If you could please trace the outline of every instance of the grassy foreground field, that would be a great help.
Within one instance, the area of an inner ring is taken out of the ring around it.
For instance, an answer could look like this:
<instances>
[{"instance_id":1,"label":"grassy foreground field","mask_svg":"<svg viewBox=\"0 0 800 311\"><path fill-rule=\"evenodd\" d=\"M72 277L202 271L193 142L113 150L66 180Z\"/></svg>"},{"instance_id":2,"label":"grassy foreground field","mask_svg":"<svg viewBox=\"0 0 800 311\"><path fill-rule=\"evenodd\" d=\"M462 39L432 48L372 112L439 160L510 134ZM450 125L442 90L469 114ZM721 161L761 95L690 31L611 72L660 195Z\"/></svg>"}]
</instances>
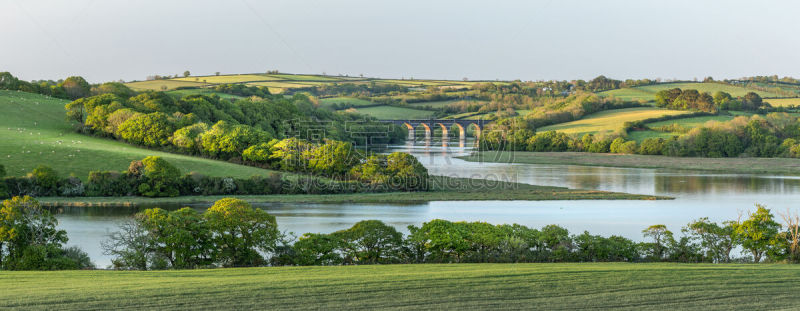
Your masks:
<instances>
[{"instance_id":1,"label":"grassy foreground field","mask_svg":"<svg viewBox=\"0 0 800 311\"><path fill-rule=\"evenodd\" d=\"M30 93L10 91L0 91L0 139L0 164L5 166L9 176L23 176L39 165L47 165L53 167L63 176L74 175L85 180L90 171L99 170L125 171L132 160L139 160L151 155L163 157L186 173L196 171L211 176L231 176L245 178L255 175L266 176L273 171L202 158L168 153L135 147L118 141L78 134L66 120L64 106L67 101Z\"/></svg>"},{"instance_id":2,"label":"grassy foreground field","mask_svg":"<svg viewBox=\"0 0 800 311\"><path fill-rule=\"evenodd\" d=\"M800 175L800 159L784 158L715 158L675 157L642 155L610 154L575 152L502 152L498 155L496 150L486 152L479 152L461 158L468 161L478 162L483 161L487 162L543 164L581 165L594 166L620 167L641 168L656 168L686 170L715 171L731 173L756 173Z\"/></svg>"},{"instance_id":3,"label":"grassy foreground field","mask_svg":"<svg viewBox=\"0 0 800 311\"><path fill-rule=\"evenodd\" d=\"M563 264L449 264L248 268L205 270L131 272L117 271L0 272L0 308L77 310L98 309L132 309L208 310L229 309L327 309L344 310L367 309L545 309L550 310L565 309L665 310L688 309L717 310L745 309L756 310L792 309L799 304L800 265L637 264L615 263L567 263Z\"/></svg>"},{"instance_id":4,"label":"grassy foreground field","mask_svg":"<svg viewBox=\"0 0 800 311\"><path fill-rule=\"evenodd\" d=\"M572 134L578 134L580 135L588 133L594 134L603 133L610 133L621 128L625 122L641 120L669 115L678 115L690 113L688 111L666 110L668 109L645 107L640 107L636 108L630 108L609 110L596 113L587 116L579 120L547 126L536 130L537 132L552 131L557 131Z\"/></svg>"}]
</instances>

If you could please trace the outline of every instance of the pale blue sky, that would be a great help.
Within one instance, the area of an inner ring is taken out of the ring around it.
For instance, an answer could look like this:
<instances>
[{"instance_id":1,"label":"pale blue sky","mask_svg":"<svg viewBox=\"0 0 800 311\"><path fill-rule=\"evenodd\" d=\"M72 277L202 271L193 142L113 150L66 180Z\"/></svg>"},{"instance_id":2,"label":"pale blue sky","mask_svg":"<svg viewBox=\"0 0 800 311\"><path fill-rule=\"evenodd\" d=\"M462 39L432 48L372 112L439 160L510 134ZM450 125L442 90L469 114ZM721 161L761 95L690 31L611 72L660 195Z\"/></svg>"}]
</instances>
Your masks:
<instances>
[{"instance_id":1,"label":"pale blue sky","mask_svg":"<svg viewBox=\"0 0 800 311\"><path fill-rule=\"evenodd\" d=\"M0 0L0 71L9 71L25 79L54 79L80 74L92 82L141 79L153 74L176 74L188 69L194 74L262 72L274 68L284 72L342 74L384 77L499 79L520 79L524 80L590 78L603 74L615 78L669 78L690 79L710 75L716 78L779 74L800 77L800 20L800 2L790 1L450 1L421 0L387 1L366 0L328 1L285 0L275 1L235 0L224 1L114 0L86 1Z\"/></svg>"}]
</instances>

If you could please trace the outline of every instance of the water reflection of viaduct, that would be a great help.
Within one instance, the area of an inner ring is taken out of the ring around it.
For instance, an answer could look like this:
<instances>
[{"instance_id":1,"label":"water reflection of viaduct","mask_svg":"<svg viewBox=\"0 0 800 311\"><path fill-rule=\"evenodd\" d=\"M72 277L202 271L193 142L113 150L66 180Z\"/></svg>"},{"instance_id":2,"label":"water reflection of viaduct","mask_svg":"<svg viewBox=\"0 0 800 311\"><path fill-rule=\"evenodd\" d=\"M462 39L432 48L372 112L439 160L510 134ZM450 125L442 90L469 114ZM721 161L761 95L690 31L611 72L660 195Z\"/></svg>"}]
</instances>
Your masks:
<instances>
[{"instance_id":1,"label":"water reflection of viaduct","mask_svg":"<svg viewBox=\"0 0 800 311\"><path fill-rule=\"evenodd\" d=\"M475 128L474 132L476 137L480 137L481 132L484 128L485 120L465 120L443 119L422 119L420 120L381 120L381 122L389 123L401 126L405 126L408 128L410 135L413 135L415 128L421 125L425 130L425 137L431 137L432 133L431 127L438 125L441 128L443 137L447 137L449 130L455 125L459 131L459 138L466 138L466 129L473 125Z\"/></svg>"}]
</instances>

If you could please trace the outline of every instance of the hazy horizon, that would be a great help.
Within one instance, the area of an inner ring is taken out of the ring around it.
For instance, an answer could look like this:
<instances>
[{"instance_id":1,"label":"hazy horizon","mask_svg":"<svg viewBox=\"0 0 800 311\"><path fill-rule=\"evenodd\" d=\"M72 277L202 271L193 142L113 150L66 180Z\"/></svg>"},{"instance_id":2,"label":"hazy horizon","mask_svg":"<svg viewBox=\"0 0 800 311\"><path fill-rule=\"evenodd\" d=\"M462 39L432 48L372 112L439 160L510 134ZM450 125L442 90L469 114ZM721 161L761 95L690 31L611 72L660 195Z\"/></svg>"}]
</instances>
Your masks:
<instances>
[{"instance_id":1,"label":"hazy horizon","mask_svg":"<svg viewBox=\"0 0 800 311\"><path fill-rule=\"evenodd\" d=\"M799 76L800 64L794 55L800 48L800 41L784 36L800 30L793 17L800 9L800 4L788 1L753 2L745 1L504 1L489 3L482 1L406 1L394 3L367 1L184 1L36 1L0 0L0 60L0 71L8 71L25 80L58 79L80 74L92 83L115 80L143 80L150 75L174 75L189 69L195 75L263 72L276 69L284 72L398 78L429 78L485 80L555 80L589 79L602 74L616 79L635 78L690 79L712 76L718 79L757 75Z\"/></svg>"}]
</instances>

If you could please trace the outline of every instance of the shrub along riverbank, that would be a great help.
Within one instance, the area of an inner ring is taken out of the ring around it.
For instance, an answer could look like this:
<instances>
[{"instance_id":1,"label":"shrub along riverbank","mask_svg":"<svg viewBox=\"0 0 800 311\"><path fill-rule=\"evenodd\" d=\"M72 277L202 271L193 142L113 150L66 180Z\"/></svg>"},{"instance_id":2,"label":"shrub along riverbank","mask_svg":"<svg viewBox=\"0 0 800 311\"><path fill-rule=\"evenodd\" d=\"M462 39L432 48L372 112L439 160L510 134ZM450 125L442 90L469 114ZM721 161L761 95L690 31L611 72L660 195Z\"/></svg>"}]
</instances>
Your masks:
<instances>
[{"instance_id":1,"label":"shrub along riverbank","mask_svg":"<svg viewBox=\"0 0 800 311\"><path fill-rule=\"evenodd\" d=\"M616 154L602 153L570 152L535 152L513 151L482 151L458 158L468 161L479 162L545 164L596 166L635 168L668 169L733 173L776 174L800 175L800 160L788 158L712 158L676 157L649 155Z\"/></svg>"},{"instance_id":2,"label":"shrub along riverbank","mask_svg":"<svg viewBox=\"0 0 800 311\"><path fill-rule=\"evenodd\" d=\"M46 196L43 203L50 206L120 206L166 204L212 203L224 196L235 196L251 202L275 202L336 203L350 202L369 203L414 203L432 201L467 200L560 200L583 199L671 199L666 197L544 186L537 186L512 182L427 175L427 170L412 156L402 153L396 153L386 157L390 162L366 163L358 167L369 167L367 174L374 176L367 180L340 180L310 175L291 175L287 177L274 173L267 177L255 176L247 179L228 177L212 177L193 173L184 175L168 162L158 157L149 157L141 161L133 161L126 171L91 172L86 183L74 176L63 178L54 169L44 166L38 167L26 176L3 178L0 183L0 198L16 196ZM5 172L0 164L0 179Z\"/></svg>"}]
</instances>

